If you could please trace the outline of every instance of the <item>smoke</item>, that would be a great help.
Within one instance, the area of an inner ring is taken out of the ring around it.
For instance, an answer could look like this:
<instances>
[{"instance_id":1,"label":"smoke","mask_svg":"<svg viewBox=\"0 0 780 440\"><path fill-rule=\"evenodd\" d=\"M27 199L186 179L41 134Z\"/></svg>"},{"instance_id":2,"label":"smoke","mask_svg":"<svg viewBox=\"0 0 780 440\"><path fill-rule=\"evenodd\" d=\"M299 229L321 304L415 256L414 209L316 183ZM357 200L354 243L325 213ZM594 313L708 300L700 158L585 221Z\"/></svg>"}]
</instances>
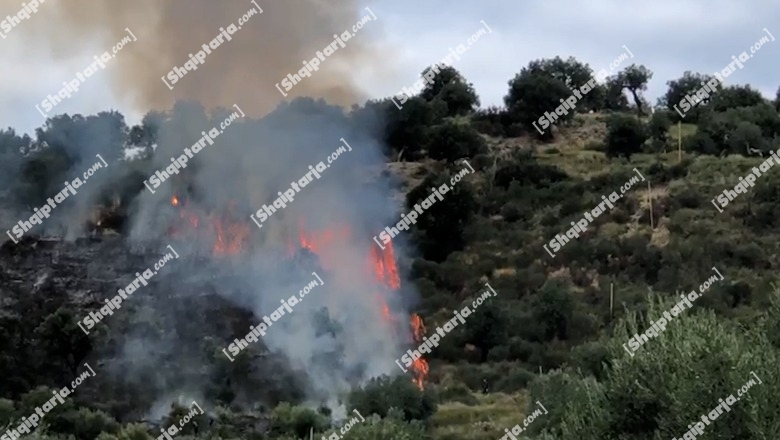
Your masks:
<instances>
[{"instance_id":1,"label":"smoke","mask_svg":"<svg viewBox=\"0 0 780 440\"><path fill-rule=\"evenodd\" d=\"M365 93L355 82L357 70L380 81L392 72L386 60L393 55L381 38L382 16L370 21L312 73L289 91L290 97L324 98L327 102L304 98L288 103L275 86L326 47L369 13L353 0L258 1L263 14L254 15L192 71L168 88L161 78L176 66L181 65L255 5L247 1L179 0L141 0L109 2L49 0L39 6L39 12L17 28L36 51L46 48L55 59L69 57L89 39L89 49L100 55L132 31L138 40L126 44L101 74L109 76L115 94L137 111L166 110L151 164L152 170L162 170L212 128L217 127L237 106L248 115L228 127L190 161L181 173L162 183L154 194L144 189L134 201L131 240L137 243L169 244L171 227L186 227L169 200L176 193L202 221L216 212L250 228L247 252L230 260L213 255L214 230L203 230L174 245L182 258L164 269L177 285L192 285L221 276L217 294L252 312L256 323L279 307L280 301L298 293L312 279L311 270L284 258L291 243L297 246L300 229L315 233L347 227L349 234L321 251L316 269L327 285L317 287L299 304L270 328L262 341L271 351L284 354L293 369L306 371L311 388L307 392L312 401L326 401L339 414L338 401L349 387L381 374L393 374L400 347L399 335L387 328L377 296L379 291L370 264L371 237L398 209L387 205L389 184L368 182L376 179L365 172L384 163L379 142L332 104L344 106L364 101ZM339 148L343 137L354 151L344 153L259 230L248 217L282 192ZM180 346L134 333L122 351L129 356L147 343L158 348L154 356L170 361ZM185 385L165 389L159 397L163 400L177 394L201 395L187 380ZM171 374L186 375L203 367L183 359ZM405 322L402 305L386 300ZM7 11L19 9L12 0L0 0ZM339 331L323 332L322 318ZM249 331L248 327L232 336L241 338ZM180 313L176 319L187 322L187 313ZM182 288L180 295L196 293ZM172 328L181 323L165 322Z\"/></svg>"},{"instance_id":2,"label":"smoke","mask_svg":"<svg viewBox=\"0 0 780 440\"><path fill-rule=\"evenodd\" d=\"M256 0L263 12L252 16L232 36L209 54L203 63L178 81L171 91L160 79L176 66L181 66L217 36L251 9L257 7L248 0L215 1L205 0L150 0L98 2L83 0L60 2L49 0L40 4L37 12L14 28L12 33L24 33L24 42L34 51L46 50L55 60L73 57L81 50L103 53L127 36L126 27L132 31L138 40L126 44L99 74L109 76L115 95L139 112L169 109L176 100L196 100L208 108L229 107L239 99L242 109L251 115L260 116L271 110L284 98L275 86L289 73L294 73L334 40L333 35L351 31L361 17L372 15L354 0L276 2ZM382 18L378 15L376 21L368 21L341 47L321 64L320 68L289 91L290 98L297 96L323 97L330 102L346 106L363 100L367 97L354 80L357 68L379 79L388 73L387 59L393 52L381 40ZM1 0L2 11L17 11L21 8L16 0Z\"/></svg>"},{"instance_id":3,"label":"smoke","mask_svg":"<svg viewBox=\"0 0 780 440\"><path fill-rule=\"evenodd\" d=\"M337 400L351 387L377 375L394 373L400 346L399 336L383 316L378 295L382 295L371 264L372 236L396 209L386 203L390 189L386 183L368 183L376 178L365 172L383 161L379 144L338 107L304 98L282 106L261 120L239 119L188 161L187 167L158 186L154 194L145 190L138 198L131 238L142 243L169 240L170 225L186 230L188 226L170 202L174 193L186 209L204 223L215 214L230 216L236 227L248 226L246 251L232 259L214 255L215 231L204 226L175 245L182 256L199 259L198 266L181 266L181 273L176 275L193 283L204 274L221 273L218 294L253 313L255 326L280 306L280 301L296 294L314 278L311 272L316 270L326 283L313 289L295 308L269 327L262 342L273 352L284 354L293 369L305 371L309 382L308 396L315 402L327 402L339 414ZM225 109L210 116L195 103L178 103L161 127L160 140L153 159L155 170L163 170L175 158L226 117ZM285 208L276 210L259 229L248 217L267 205L321 162L326 167L319 177L302 187ZM300 232L316 237L330 234L332 238L318 249L312 266L288 258L290 247L300 248ZM408 322L400 297L384 299L398 315L399 322ZM353 151L344 150L331 164L327 158L342 146L342 137ZM241 338L251 329L246 328L233 336Z\"/></svg>"}]
</instances>

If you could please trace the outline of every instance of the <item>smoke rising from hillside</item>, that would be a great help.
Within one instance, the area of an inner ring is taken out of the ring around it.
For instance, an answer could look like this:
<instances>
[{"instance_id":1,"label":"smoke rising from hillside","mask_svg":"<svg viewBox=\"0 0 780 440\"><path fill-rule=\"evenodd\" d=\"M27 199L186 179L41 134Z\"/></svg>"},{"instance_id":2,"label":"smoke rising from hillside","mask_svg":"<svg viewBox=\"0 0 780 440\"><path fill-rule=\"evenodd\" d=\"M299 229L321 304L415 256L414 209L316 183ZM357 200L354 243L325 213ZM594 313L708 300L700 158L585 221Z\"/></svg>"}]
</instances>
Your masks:
<instances>
[{"instance_id":1,"label":"smoke rising from hillside","mask_svg":"<svg viewBox=\"0 0 780 440\"><path fill-rule=\"evenodd\" d=\"M367 258L373 246L369 232L395 214L386 204L387 185L367 186L366 167L383 163L380 143L336 108L305 98L276 108L284 98L274 86L314 56L368 13L354 0L256 1L264 9L207 56L204 63L186 74L170 90L160 78L183 63L254 6L250 1L176 0L139 0L99 3L84 0L62 1L47 0L35 15L15 28L35 50L50 49L55 61L84 52L96 54L109 50L131 30L138 40L127 44L99 75L109 77L117 96L141 112L167 110L150 164L152 170L162 169L226 116L225 110L237 104L248 116L228 128L178 175L152 194L144 188L133 201L130 241L159 244L171 242L170 228L185 228L169 200L176 193L205 224L209 215L227 215L251 228L247 249L235 261L212 255L213 236L203 233L175 245L183 257L179 264L169 266L170 290L181 295L171 303L187 308L165 320L165 329L158 334L129 332L123 348L124 373L143 372L155 378L161 405L175 395L200 395L197 383L203 364L186 355L176 331L204 309L192 302L203 292L181 286L214 283L215 293L259 317L270 313L304 285L299 268L282 258L288 245L297 245L302 220L310 233L348 227L351 238L328 246L319 257L331 265L322 274L329 282L270 330L262 342L272 351L284 354L292 368L306 371L309 381L308 396L338 408L338 398L352 386L376 375L394 372L400 336L390 331L377 298L378 287ZM375 78L388 72L388 50L380 44L381 15L369 22L321 65L319 70L292 88L287 99L300 96L326 99L329 104L347 105L366 99L354 79L355 69L377 68ZM345 137L355 150L346 154L262 229L257 229L248 216L275 198L277 194L342 145L339 139ZM405 323L401 297L387 300ZM237 394L253 394L256 399L260 390L234 387ZM7 0L0 0L5 10L16 11L20 8ZM151 366L176 364L168 373ZM136 347L156 347L143 357ZM242 329L232 336L242 337L249 329ZM139 314L137 323L148 320Z\"/></svg>"},{"instance_id":2,"label":"smoke rising from hillside","mask_svg":"<svg viewBox=\"0 0 780 440\"><path fill-rule=\"evenodd\" d=\"M39 5L37 12L14 28L13 33L24 33L24 42L33 50L49 50L55 61L75 56L85 49L93 50L95 54L108 50L125 35L128 27L139 40L126 45L102 74L108 75L118 97L138 111L169 109L175 100L193 100L202 103L206 108L229 107L238 100L250 116L262 116L284 99L275 86L288 74L295 72L333 40L333 34L341 34L369 13L354 0L275 2L264 0L256 1L264 11L251 17L246 23L207 57L204 63L181 79L169 90L160 78L176 66L180 67L195 53L220 34L220 28L227 28L255 5L247 0L216 1L204 0L144 0L97 2L90 0L48 1ZM370 21L330 57L323 61L319 69L289 91L289 99L298 96L322 97L334 104L347 105L365 100L364 94L353 80L355 68L366 69L376 65L375 76L387 71L387 63L380 60L389 55L379 40L381 17ZM1 9L11 14L21 8L16 0L0 0Z\"/></svg>"}]
</instances>

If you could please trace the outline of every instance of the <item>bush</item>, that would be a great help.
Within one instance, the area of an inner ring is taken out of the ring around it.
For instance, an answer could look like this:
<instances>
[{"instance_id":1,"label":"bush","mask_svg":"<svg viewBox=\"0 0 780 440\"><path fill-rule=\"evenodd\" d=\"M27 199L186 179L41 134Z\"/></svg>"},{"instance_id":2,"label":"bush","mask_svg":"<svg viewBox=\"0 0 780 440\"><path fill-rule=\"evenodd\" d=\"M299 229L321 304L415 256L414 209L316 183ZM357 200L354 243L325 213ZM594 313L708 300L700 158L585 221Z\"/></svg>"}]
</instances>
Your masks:
<instances>
[{"instance_id":1,"label":"bush","mask_svg":"<svg viewBox=\"0 0 780 440\"><path fill-rule=\"evenodd\" d=\"M330 426L329 420L320 414L308 408L293 406L286 402L283 402L272 411L269 429L270 433L275 436L289 435L295 438L307 438L312 427L317 432L322 432Z\"/></svg>"},{"instance_id":2,"label":"bush","mask_svg":"<svg viewBox=\"0 0 780 440\"><path fill-rule=\"evenodd\" d=\"M348 396L349 410L357 409L362 415L376 414L385 418L392 407L401 408L403 412L403 419L408 421L417 420L426 420L435 413L437 405L433 394L428 390L420 391L407 375L392 377L385 376L372 379L363 387L352 391Z\"/></svg>"},{"instance_id":3,"label":"bush","mask_svg":"<svg viewBox=\"0 0 780 440\"><path fill-rule=\"evenodd\" d=\"M445 122L444 124L434 127L431 131L430 141L427 147L428 155L432 158L438 160L445 160L452 162L465 157L470 157L487 152L487 147L485 142L478 132L468 125L451 122Z\"/></svg>"},{"instance_id":4,"label":"bush","mask_svg":"<svg viewBox=\"0 0 780 440\"><path fill-rule=\"evenodd\" d=\"M648 137L648 135L645 125L638 119L632 116L617 114L611 117L607 122L607 133L605 138L606 150L607 156L612 157L624 156L629 159L632 154L639 153Z\"/></svg>"},{"instance_id":5,"label":"bush","mask_svg":"<svg viewBox=\"0 0 780 440\"><path fill-rule=\"evenodd\" d=\"M69 410L56 419L49 421L52 432L72 435L79 440L94 440L103 432L114 434L118 432L119 428L119 424L109 415L101 411L95 411L85 408L81 408L77 410Z\"/></svg>"},{"instance_id":6,"label":"bush","mask_svg":"<svg viewBox=\"0 0 780 440\"><path fill-rule=\"evenodd\" d=\"M673 302L656 299L649 300L647 318L631 313L616 323L613 336L605 342L611 363L604 366L603 380L567 372L555 372L541 377L531 385L531 400L543 401L550 413L528 426L531 434L545 433L559 440L618 438L629 440L678 437L689 430L688 426L713 410L724 399L733 394L756 374L764 383L750 388L747 397L730 405L730 411L721 413L716 422L718 438L734 438L757 439L774 437L778 431L774 416L780 410L776 397L780 384L775 366L780 354L767 337L780 318L780 303L775 295L768 314L755 323L755 328L746 331L739 326L719 318L712 312L685 310L656 337L645 343L631 357L622 347L634 334L643 332L649 325L649 319L671 309Z\"/></svg>"},{"instance_id":7,"label":"bush","mask_svg":"<svg viewBox=\"0 0 780 440\"><path fill-rule=\"evenodd\" d=\"M453 401L462 403L469 406L473 406L479 404L479 400L474 396L469 388L463 384L459 383L455 385L447 387L439 393L439 402L444 402Z\"/></svg>"},{"instance_id":8,"label":"bush","mask_svg":"<svg viewBox=\"0 0 780 440\"><path fill-rule=\"evenodd\" d=\"M378 416L366 417L365 422L359 422L351 427L345 434L340 435L340 429L325 433L323 436L328 439L334 436L351 440L415 440L427 438L423 424L419 422L413 422L407 423L403 421L403 413L396 408L392 408L389 413L387 418L381 419Z\"/></svg>"},{"instance_id":9,"label":"bush","mask_svg":"<svg viewBox=\"0 0 780 440\"><path fill-rule=\"evenodd\" d=\"M513 393L525 389L530 382L536 378L535 374L521 367L517 367L511 369L506 375L496 382L494 387L490 390L493 391L507 393Z\"/></svg>"}]
</instances>

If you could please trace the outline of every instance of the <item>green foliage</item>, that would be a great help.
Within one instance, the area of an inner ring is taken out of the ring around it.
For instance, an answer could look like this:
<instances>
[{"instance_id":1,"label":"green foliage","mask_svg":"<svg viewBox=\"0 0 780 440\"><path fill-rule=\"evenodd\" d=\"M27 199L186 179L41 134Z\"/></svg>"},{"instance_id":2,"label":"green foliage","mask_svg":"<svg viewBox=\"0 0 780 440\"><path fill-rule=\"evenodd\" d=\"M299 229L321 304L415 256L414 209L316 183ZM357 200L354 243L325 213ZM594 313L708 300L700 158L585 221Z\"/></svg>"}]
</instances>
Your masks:
<instances>
[{"instance_id":1,"label":"green foliage","mask_svg":"<svg viewBox=\"0 0 780 440\"><path fill-rule=\"evenodd\" d=\"M76 440L94 440L103 432L112 434L118 432L119 428L119 424L110 415L98 410L97 411L86 408L66 410L59 417L50 419L48 414L45 420L54 432L62 433L75 436Z\"/></svg>"},{"instance_id":2,"label":"green foliage","mask_svg":"<svg viewBox=\"0 0 780 440\"><path fill-rule=\"evenodd\" d=\"M346 430L344 434L340 434L340 430L335 430L324 435L327 440L334 435L356 440L427 440L430 438L425 432L424 426L418 422L404 422L402 412L394 408L390 412L388 417L380 419L376 416L366 418L365 422L359 422Z\"/></svg>"},{"instance_id":3,"label":"green foliage","mask_svg":"<svg viewBox=\"0 0 780 440\"><path fill-rule=\"evenodd\" d=\"M532 62L510 81L508 94L504 99L505 104L513 120L524 126L529 133L537 133L532 124L547 112L552 112L561 104L560 100L569 97L572 93L564 80L552 76L543 69L545 60L537 60ZM574 118L573 111L559 117L558 124ZM545 139L552 139L552 130L548 129L541 137Z\"/></svg>"},{"instance_id":4,"label":"green foliage","mask_svg":"<svg viewBox=\"0 0 780 440\"><path fill-rule=\"evenodd\" d=\"M485 362L491 349L505 341L507 333L508 320L500 304L497 303L496 298L491 296L474 310L471 301L465 302L460 306L471 308L471 314L466 318L464 330L465 334L465 341L479 348L481 352L481 361Z\"/></svg>"},{"instance_id":5,"label":"green foliage","mask_svg":"<svg viewBox=\"0 0 780 440\"><path fill-rule=\"evenodd\" d=\"M675 123L681 119L679 115L674 109L675 104L679 108L686 95L695 96L697 91L703 87L702 82L706 83L713 79L713 76L685 71L683 76L675 80L666 81L668 88L660 103L666 106ZM686 122L697 122L701 111L710 101L711 97L705 97L699 105L691 109L685 113L685 118Z\"/></svg>"},{"instance_id":6,"label":"green foliage","mask_svg":"<svg viewBox=\"0 0 780 440\"><path fill-rule=\"evenodd\" d=\"M539 324L541 332L539 336L541 340L548 341L554 338L565 339L569 338L568 327L572 317L574 309L574 304L567 287L556 281L548 281L542 288L540 293L537 297L533 309L533 320Z\"/></svg>"},{"instance_id":7,"label":"green foliage","mask_svg":"<svg viewBox=\"0 0 780 440\"><path fill-rule=\"evenodd\" d=\"M478 132L469 125L452 122L446 122L443 124L435 127L431 130L429 143L427 147L428 155L432 158L438 160L445 160L452 162L464 158L468 158L487 152L486 142Z\"/></svg>"},{"instance_id":8,"label":"green foliage","mask_svg":"<svg viewBox=\"0 0 780 440\"><path fill-rule=\"evenodd\" d=\"M606 150L607 155L611 157L620 156L624 156L628 158L633 154L640 152L644 143L648 137L647 129L639 119L627 115L615 114L607 121L607 133L605 138Z\"/></svg>"},{"instance_id":9,"label":"green foliage","mask_svg":"<svg viewBox=\"0 0 780 440\"><path fill-rule=\"evenodd\" d=\"M434 203L418 217L416 233L420 235L420 247L426 259L434 261L442 261L452 252L462 249L464 242L463 231L474 214L477 204L474 197L474 192L468 182L461 180L445 193L441 193L442 201L434 196ZM429 176L419 185L410 191L407 195L407 206L413 207L417 204L422 204L425 199L432 196L432 187L441 189L445 185L452 186L450 174L442 174L437 176Z\"/></svg>"},{"instance_id":10,"label":"green foliage","mask_svg":"<svg viewBox=\"0 0 780 440\"><path fill-rule=\"evenodd\" d=\"M665 150L669 141L669 129L672 123L670 113L667 111L657 111L652 115L648 125L648 134L654 145L654 151L660 151Z\"/></svg>"},{"instance_id":11,"label":"green foliage","mask_svg":"<svg viewBox=\"0 0 780 440\"><path fill-rule=\"evenodd\" d=\"M750 87L748 84L744 86L731 86L723 88L716 93L712 98L712 103L713 111L718 112L723 112L731 109L735 109L741 107L751 107L767 103L761 92Z\"/></svg>"},{"instance_id":12,"label":"green foliage","mask_svg":"<svg viewBox=\"0 0 780 440\"><path fill-rule=\"evenodd\" d=\"M366 385L351 392L348 398L349 410L357 409L363 415L377 414L381 417L387 417L393 407L400 409L403 413L403 420L409 421L416 420L424 421L431 417L436 410L436 399L430 390L420 391L407 375L392 377L384 376L370 380Z\"/></svg>"},{"instance_id":13,"label":"green foliage","mask_svg":"<svg viewBox=\"0 0 780 440\"><path fill-rule=\"evenodd\" d=\"M416 159L422 147L429 144L429 127L439 122L444 114L440 102L429 103L421 97L411 97L399 111L389 100L384 103L383 116L385 123L384 138L390 147L398 151L405 150L407 159Z\"/></svg>"},{"instance_id":14,"label":"green foliage","mask_svg":"<svg viewBox=\"0 0 780 440\"><path fill-rule=\"evenodd\" d=\"M656 318L672 307L673 302L653 299L649 302L646 318L631 313L617 323L614 333L606 342L609 358L602 381L568 372L556 372L542 377L531 386L532 400L542 400L551 413L532 424L532 432L544 431L555 439L608 438L640 439L681 437L689 425L699 420L719 404L719 400L733 394L753 377L751 371L762 379L763 384L756 383L744 396L707 428L707 432L716 432L724 438L763 438L774 435L780 427L774 417L778 407L775 397L780 383L775 368L779 353L767 338L765 328L779 320L776 307L753 328L744 329L716 317L713 312L686 310L666 326L666 330L643 345L631 356L624 351L622 345L636 333L643 332L651 318Z\"/></svg>"},{"instance_id":15,"label":"green foliage","mask_svg":"<svg viewBox=\"0 0 780 440\"><path fill-rule=\"evenodd\" d=\"M285 402L275 408L271 414L270 427L270 433L275 436L280 435L288 435L294 438L308 438L309 433L312 428L317 432L322 432L330 426L329 420L322 415L308 408L293 406Z\"/></svg>"},{"instance_id":16,"label":"green foliage","mask_svg":"<svg viewBox=\"0 0 780 440\"><path fill-rule=\"evenodd\" d=\"M642 101L639 92L647 90L647 84L654 74L649 69L642 65L638 66L633 64L624 69L617 77L617 81L621 83L623 88L627 89L632 95L639 115L643 115L644 111Z\"/></svg>"},{"instance_id":17,"label":"green foliage","mask_svg":"<svg viewBox=\"0 0 780 440\"><path fill-rule=\"evenodd\" d=\"M14 402L11 400L3 398L0 398L0 426L4 426L9 425L14 418L16 412Z\"/></svg>"},{"instance_id":18,"label":"green foliage","mask_svg":"<svg viewBox=\"0 0 780 440\"><path fill-rule=\"evenodd\" d=\"M463 76L452 66L437 65L436 67L428 67L422 72L422 76L433 74L433 83L422 90L419 96L429 102L439 100L445 104L447 109L446 116L450 117L470 114L475 108L479 107L480 102L472 84L467 82Z\"/></svg>"}]
</instances>

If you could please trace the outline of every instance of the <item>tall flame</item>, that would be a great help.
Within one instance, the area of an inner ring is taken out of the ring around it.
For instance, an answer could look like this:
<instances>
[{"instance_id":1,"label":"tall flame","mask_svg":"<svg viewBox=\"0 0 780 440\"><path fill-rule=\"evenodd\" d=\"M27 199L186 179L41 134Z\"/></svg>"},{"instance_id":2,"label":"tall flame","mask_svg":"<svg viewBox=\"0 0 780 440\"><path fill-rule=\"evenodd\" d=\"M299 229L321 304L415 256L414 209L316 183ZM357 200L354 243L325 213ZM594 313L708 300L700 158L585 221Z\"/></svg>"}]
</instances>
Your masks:
<instances>
[{"instance_id":1,"label":"tall flame","mask_svg":"<svg viewBox=\"0 0 780 440\"><path fill-rule=\"evenodd\" d=\"M400 281L392 244L388 243L384 250L380 250L371 244L371 260L376 278L379 283L384 285L392 291L397 291L400 287ZM414 376L413 380L421 390L424 388L424 381L427 376L429 369L427 361L421 357L413 361L411 368ZM410 323L412 331L413 343L420 344L425 333L425 328L421 317L416 314L412 314ZM391 316L389 308L382 295L378 294L383 314L392 324L396 324L396 320Z\"/></svg>"},{"instance_id":2,"label":"tall flame","mask_svg":"<svg viewBox=\"0 0 780 440\"><path fill-rule=\"evenodd\" d=\"M374 276L378 288L374 293L383 320L389 332L400 332L406 334L398 318L392 311L387 302L387 295L397 292L400 288L400 279L392 245L388 243L385 249L381 250L372 244L368 253L368 269ZM344 228L321 231L316 233L306 232L303 221L299 225L299 246L316 254L326 251L335 241L346 240L350 238L349 228ZM427 361L422 357L413 362L411 368L414 377L413 382L422 390L429 369ZM414 313L410 320L412 339L411 343L420 344L425 332L422 319ZM320 262L326 270L332 261L323 258ZM288 249L291 254L295 253L295 248L291 245Z\"/></svg>"}]
</instances>

